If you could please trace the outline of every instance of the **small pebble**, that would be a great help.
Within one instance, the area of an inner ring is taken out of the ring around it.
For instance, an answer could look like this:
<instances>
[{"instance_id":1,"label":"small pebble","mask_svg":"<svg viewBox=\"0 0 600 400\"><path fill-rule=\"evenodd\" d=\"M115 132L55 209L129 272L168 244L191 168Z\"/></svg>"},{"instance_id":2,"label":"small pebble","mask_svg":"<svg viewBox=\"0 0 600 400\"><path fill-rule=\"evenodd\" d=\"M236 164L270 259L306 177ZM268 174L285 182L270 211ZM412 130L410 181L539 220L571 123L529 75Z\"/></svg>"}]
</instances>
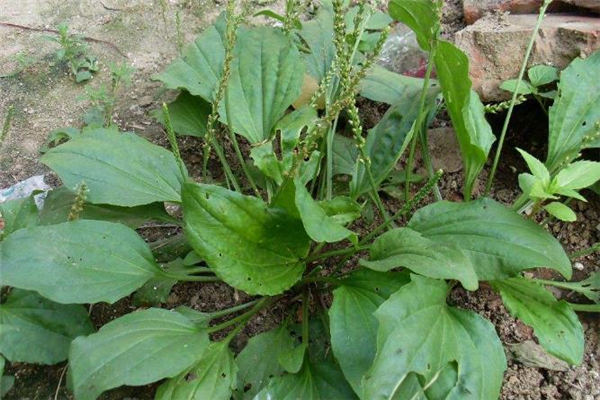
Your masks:
<instances>
[{"instance_id":1,"label":"small pebble","mask_svg":"<svg viewBox=\"0 0 600 400\"><path fill-rule=\"evenodd\" d=\"M579 262L575 262L577 263L574 263L573 267L577 270L581 271L585 268L583 264Z\"/></svg>"}]
</instances>

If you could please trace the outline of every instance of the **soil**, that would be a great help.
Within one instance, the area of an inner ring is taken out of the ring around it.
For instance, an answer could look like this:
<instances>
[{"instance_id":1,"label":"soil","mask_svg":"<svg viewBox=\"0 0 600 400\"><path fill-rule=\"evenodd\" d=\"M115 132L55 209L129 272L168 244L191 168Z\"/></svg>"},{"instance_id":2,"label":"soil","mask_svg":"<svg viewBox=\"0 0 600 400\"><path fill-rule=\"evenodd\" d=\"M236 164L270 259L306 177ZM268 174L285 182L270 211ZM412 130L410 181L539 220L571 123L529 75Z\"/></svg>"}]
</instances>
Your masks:
<instances>
[{"instance_id":1,"label":"soil","mask_svg":"<svg viewBox=\"0 0 600 400\"><path fill-rule=\"evenodd\" d=\"M136 67L132 87L119 93L115 119L122 130L132 130L161 145L167 144L162 128L148 114L170 95L160 92L160 84L152 80L152 76L163 69L178 54L175 14L179 13L185 31L181 32L185 42L191 41L224 7L223 1L103 0L1 0L0 21L40 28L51 28L66 20L73 32L114 43L128 58L123 57L111 47L103 44L91 43L91 52L101 61L102 69L88 84L94 87L109 80L107 69L108 62L125 62ZM0 79L0 124L12 105L15 111L9 132L0 149L0 189L37 174L47 174L47 182L55 185L57 181L39 161L39 150L52 130L67 126L79 126L88 103L80 98L85 94L85 85L76 84L66 68L54 59L56 45L42 39L42 33L0 26L0 75L9 73L17 67L14 56L23 52L36 61L17 76ZM535 340L532 330L509 315L498 296L486 286L474 293L457 288L452 291L450 301L460 307L472 310L491 320L507 349L509 368L505 376L501 399L550 400L600 400L600 318L592 314L580 316L585 328L586 346L584 363L580 366L558 371L526 366L511 354L508 346ZM508 204L518 196L517 171L525 171L525 165L514 148L518 146L536 155L544 154L548 120L536 104L527 103L516 110L492 194L497 200ZM13 363L6 372L16 376L14 388L7 395L6 399L72 399L66 388L65 365L43 366ZM184 305L206 312L218 310L248 301L250 297L223 284L188 283L176 285L163 307L168 308ZM600 197L586 192L589 203L573 202L579 220L571 225L553 221L547 227L570 252L586 248L600 240ZM278 324L296 300L290 299L260 313L250 322L232 345L238 352L249 338ZM135 308L128 297L112 305L98 304L91 308L91 318L97 328ZM182 153L192 177L199 177L201 164L200 142L193 138L181 138ZM461 0L448 0L446 4L443 22L447 38L463 27ZM158 384L141 387L118 388L103 395L102 399L151 399ZM443 198L461 202L462 171L445 174L439 185ZM373 126L385 110L385 106L362 100L359 104L365 127ZM574 279L579 281L600 268L600 255L595 254L576 260L582 267L575 271ZM456 164L456 150L451 148L452 142L443 140L438 144L441 163ZM150 242L179 232L157 228L147 228L139 232ZM384 196L385 205L392 213L401 206L400 201ZM267 5L260 0L253 7L283 9L283 0ZM440 117L433 126L442 130L448 126L447 118ZM498 133L503 116L489 118ZM571 301L582 300L565 291L556 294ZM558 278L547 271L535 272L542 278ZM213 161L215 180L219 178L217 163ZM360 231L368 231L371 226L355 226ZM476 196L484 190L481 183L475 190ZM356 264L356 259L350 259L347 269ZM484 171L480 180L484 183L488 172ZM167 4L165 16L161 4ZM322 301L327 305L329 300L325 295ZM432 201L430 196L422 205Z\"/></svg>"}]
</instances>

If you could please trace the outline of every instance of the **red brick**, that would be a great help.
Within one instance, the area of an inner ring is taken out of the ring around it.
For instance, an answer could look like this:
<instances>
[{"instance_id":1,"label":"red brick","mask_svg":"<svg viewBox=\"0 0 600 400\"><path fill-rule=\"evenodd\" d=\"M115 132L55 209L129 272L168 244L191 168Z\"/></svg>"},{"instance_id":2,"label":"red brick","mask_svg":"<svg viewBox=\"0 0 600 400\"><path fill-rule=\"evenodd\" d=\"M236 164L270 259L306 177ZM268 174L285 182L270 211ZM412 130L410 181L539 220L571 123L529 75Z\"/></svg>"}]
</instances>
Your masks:
<instances>
[{"instance_id":1,"label":"red brick","mask_svg":"<svg viewBox=\"0 0 600 400\"><path fill-rule=\"evenodd\" d=\"M507 99L510 95L498 87L503 81L517 77L529 41L537 19L537 15L506 15L501 17L491 16L482 19L456 34L456 45L466 53L470 60L470 75L473 82L473 87L480 95L484 101L495 101ZM600 48L600 18L565 15L548 15L536 40L529 66L544 64L565 68L575 57L588 55Z\"/></svg>"}]
</instances>

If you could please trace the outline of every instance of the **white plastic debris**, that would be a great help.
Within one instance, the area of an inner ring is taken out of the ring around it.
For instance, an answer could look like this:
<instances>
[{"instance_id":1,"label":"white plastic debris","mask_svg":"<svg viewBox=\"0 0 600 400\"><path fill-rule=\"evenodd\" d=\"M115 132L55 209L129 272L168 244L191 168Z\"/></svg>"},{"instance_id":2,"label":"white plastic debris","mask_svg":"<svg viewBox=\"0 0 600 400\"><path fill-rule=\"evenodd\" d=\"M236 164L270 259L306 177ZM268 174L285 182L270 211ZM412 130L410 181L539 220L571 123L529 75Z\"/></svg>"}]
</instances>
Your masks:
<instances>
[{"instance_id":1,"label":"white plastic debris","mask_svg":"<svg viewBox=\"0 0 600 400\"><path fill-rule=\"evenodd\" d=\"M39 191L44 192L35 196L36 204L39 210L42 208L46 193L51 187L44 182L44 175L37 175L17 183L16 184L4 189L0 189L0 203L7 201L28 197L35 191Z\"/></svg>"},{"instance_id":2,"label":"white plastic debris","mask_svg":"<svg viewBox=\"0 0 600 400\"><path fill-rule=\"evenodd\" d=\"M416 77L423 78L427 69L427 53L421 50L416 39L416 35L406 26L402 24L398 24L390 33L386 41L383 46L378 62L382 66L392 71L405 75Z\"/></svg>"}]
</instances>

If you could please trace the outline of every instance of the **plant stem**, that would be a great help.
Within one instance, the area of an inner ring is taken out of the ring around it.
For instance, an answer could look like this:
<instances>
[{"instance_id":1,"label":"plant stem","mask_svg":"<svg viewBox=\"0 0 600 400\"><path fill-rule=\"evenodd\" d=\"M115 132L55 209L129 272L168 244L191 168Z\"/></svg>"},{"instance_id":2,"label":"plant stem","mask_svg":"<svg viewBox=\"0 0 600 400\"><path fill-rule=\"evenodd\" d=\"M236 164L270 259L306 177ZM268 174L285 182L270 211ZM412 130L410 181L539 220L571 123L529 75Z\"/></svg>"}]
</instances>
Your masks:
<instances>
[{"instance_id":1,"label":"plant stem","mask_svg":"<svg viewBox=\"0 0 600 400\"><path fill-rule=\"evenodd\" d=\"M515 90L514 90L504 123L501 133L490 174L485 188L484 197L488 196L493 182L500 158L504 142L519 92L520 86L523 80L526 69L539 31L543 21L548 7L553 0L544 0L544 2L540 9L539 16L528 46L526 52L518 77Z\"/></svg>"},{"instance_id":2,"label":"plant stem","mask_svg":"<svg viewBox=\"0 0 600 400\"><path fill-rule=\"evenodd\" d=\"M222 310L216 312L210 313L210 318L213 319L228 315L245 309L253 306L258 303L261 299L257 299L252 301L235 306Z\"/></svg>"},{"instance_id":3,"label":"plant stem","mask_svg":"<svg viewBox=\"0 0 600 400\"><path fill-rule=\"evenodd\" d=\"M174 279L178 281L197 282L219 282L222 280L216 276L204 276L184 275L172 274L165 271L162 272L166 277Z\"/></svg>"},{"instance_id":4,"label":"plant stem","mask_svg":"<svg viewBox=\"0 0 600 400\"><path fill-rule=\"evenodd\" d=\"M274 301L276 297L263 297L257 302L251 310L245 313L215 326L208 328L208 333L213 333L222 330L238 323L244 324L255 314L262 309L266 307Z\"/></svg>"},{"instance_id":5,"label":"plant stem","mask_svg":"<svg viewBox=\"0 0 600 400\"><path fill-rule=\"evenodd\" d=\"M595 252L600 252L600 242L599 242L586 249L581 250L576 252L574 252L569 256L571 260L572 260L585 256L592 254Z\"/></svg>"},{"instance_id":6,"label":"plant stem","mask_svg":"<svg viewBox=\"0 0 600 400\"><path fill-rule=\"evenodd\" d=\"M416 203L420 202L432 189L434 185L436 185L442 175L442 171L437 171L425 186L424 185L411 200L405 203L401 210L392 216L391 220L395 220L408 213ZM369 248L364 246L364 245L379 233L383 229L388 226L386 222L384 222L372 231L360 241L358 246L364 249ZM340 270L349 258L348 255L335 266L334 273Z\"/></svg>"},{"instance_id":7,"label":"plant stem","mask_svg":"<svg viewBox=\"0 0 600 400\"><path fill-rule=\"evenodd\" d=\"M426 133L426 127L423 127L424 119L427 115L424 111L427 94L429 90L431 76L434 64L434 60L436 48L434 42L431 46L429 54L428 64L420 96L419 111L417 121L414 126L413 137L411 140L411 145L405 171L407 178L405 184L405 201L408 202L410 195L410 185L411 183L409 177L412 172L413 165L416 146L419 137L420 130L424 129Z\"/></svg>"},{"instance_id":8,"label":"plant stem","mask_svg":"<svg viewBox=\"0 0 600 400\"><path fill-rule=\"evenodd\" d=\"M238 192L242 192L241 188L236 178L233 173L227 160L225 156L222 148L215 138L212 138L212 147L214 148L223 168L228 180L231 182L234 188Z\"/></svg>"},{"instance_id":9,"label":"plant stem","mask_svg":"<svg viewBox=\"0 0 600 400\"><path fill-rule=\"evenodd\" d=\"M309 346L309 298L308 287L304 286L302 294L302 342L305 346Z\"/></svg>"},{"instance_id":10,"label":"plant stem","mask_svg":"<svg viewBox=\"0 0 600 400\"><path fill-rule=\"evenodd\" d=\"M335 250L319 254L309 257L305 260L306 264L320 259L338 256L343 255L351 255L369 249L369 246L364 247L356 247L352 246L347 248Z\"/></svg>"},{"instance_id":11,"label":"plant stem","mask_svg":"<svg viewBox=\"0 0 600 400\"><path fill-rule=\"evenodd\" d=\"M340 283L338 279L332 277L318 276L314 276L310 277L307 277L299 282L303 285L310 283L329 283L335 285L339 285Z\"/></svg>"},{"instance_id":12,"label":"plant stem","mask_svg":"<svg viewBox=\"0 0 600 400\"><path fill-rule=\"evenodd\" d=\"M326 199L331 200L333 193L333 146L334 138L337 127L339 117L339 113L335 119L329 130L326 140L326 152L327 150L326 159L326 174L327 178L326 187Z\"/></svg>"},{"instance_id":13,"label":"plant stem","mask_svg":"<svg viewBox=\"0 0 600 400\"><path fill-rule=\"evenodd\" d=\"M432 189L434 185L438 182L442 175L441 170L435 173L433 178L429 180L427 184L420 189L417 193L410 201L406 202L402 208L398 212L392 216L391 220L394 221L410 212L414 205L423 199ZM387 222L384 222L372 231L359 242L359 246L362 246L371 239L379 232L387 227Z\"/></svg>"},{"instance_id":14,"label":"plant stem","mask_svg":"<svg viewBox=\"0 0 600 400\"><path fill-rule=\"evenodd\" d=\"M567 282L548 280L533 278L529 280L531 281L545 286L551 286L569 290L573 290L575 288L580 288L579 284L576 282Z\"/></svg>"},{"instance_id":15,"label":"plant stem","mask_svg":"<svg viewBox=\"0 0 600 400\"><path fill-rule=\"evenodd\" d=\"M226 116L228 125L228 129L229 135L239 162L240 163L244 173L254 192L257 197L261 198L261 195L248 169L237 140L236 135L233 129L232 116L230 106L229 85L227 84L225 91L225 102Z\"/></svg>"},{"instance_id":16,"label":"plant stem","mask_svg":"<svg viewBox=\"0 0 600 400\"><path fill-rule=\"evenodd\" d=\"M600 304L582 304L568 303L574 311L585 312L593 312L600 313Z\"/></svg>"}]
</instances>

